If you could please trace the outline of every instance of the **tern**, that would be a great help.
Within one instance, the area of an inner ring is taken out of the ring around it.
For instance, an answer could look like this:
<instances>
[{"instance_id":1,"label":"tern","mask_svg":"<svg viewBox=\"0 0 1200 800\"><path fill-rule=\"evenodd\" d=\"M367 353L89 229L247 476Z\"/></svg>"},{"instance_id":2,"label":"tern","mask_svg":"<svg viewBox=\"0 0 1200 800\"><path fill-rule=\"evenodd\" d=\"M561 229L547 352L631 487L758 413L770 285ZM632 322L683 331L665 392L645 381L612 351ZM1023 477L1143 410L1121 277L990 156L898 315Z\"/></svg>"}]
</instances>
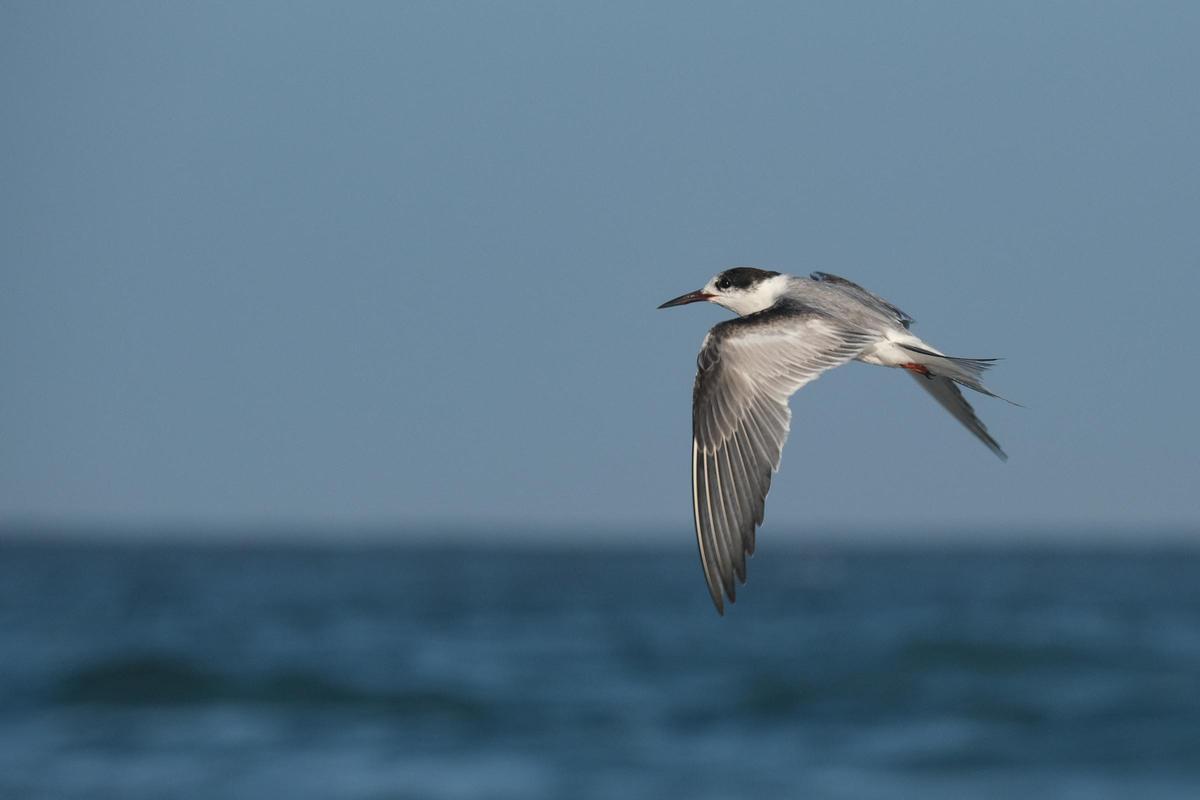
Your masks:
<instances>
[{"instance_id":1,"label":"tern","mask_svg":"<svg viewBox=\"0 0 1200 800\"><path fill-rule=\"evenodd\" d=\"M879 296L846 279L820 271L803 278L757 268L737 267L718 273L704 287L661 304L660 309L702 301L714 302L739 316L716 325L707 334L699 352L693 395L692 491L695 530L706 584L718 614L724 614L724 597L736 601L736 583L746 582L746 557L754 553L756 528L763 523L765 500L790 427L789 397L823 372L851 361L904 369L952 415L1002 460L1008 458L963 396L960 385L992 397L999 397L982 385L982 373L997 360L949 357L908 331L914 319Z\"/></svg>"}]
</instances>

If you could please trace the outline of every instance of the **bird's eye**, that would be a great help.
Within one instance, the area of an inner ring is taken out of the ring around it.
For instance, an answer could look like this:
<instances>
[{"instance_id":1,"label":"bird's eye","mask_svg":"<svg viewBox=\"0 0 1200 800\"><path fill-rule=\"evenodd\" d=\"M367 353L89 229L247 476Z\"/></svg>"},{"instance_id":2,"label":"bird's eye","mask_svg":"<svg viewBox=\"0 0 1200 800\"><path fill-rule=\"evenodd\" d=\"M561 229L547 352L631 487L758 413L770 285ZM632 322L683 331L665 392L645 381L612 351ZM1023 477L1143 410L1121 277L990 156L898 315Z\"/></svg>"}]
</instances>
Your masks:
<instances>
[{"instance_id":1,"label":"bird's eye","mask_svg":"<svg viewBox=\"0 0 1200 800\"><path fill-rule=\"evenodd\" d=\"M731 281L727 278L720 278L716 283L716 288L723 290L727 290L732 287Z\"/></svg>"}]
</instances>

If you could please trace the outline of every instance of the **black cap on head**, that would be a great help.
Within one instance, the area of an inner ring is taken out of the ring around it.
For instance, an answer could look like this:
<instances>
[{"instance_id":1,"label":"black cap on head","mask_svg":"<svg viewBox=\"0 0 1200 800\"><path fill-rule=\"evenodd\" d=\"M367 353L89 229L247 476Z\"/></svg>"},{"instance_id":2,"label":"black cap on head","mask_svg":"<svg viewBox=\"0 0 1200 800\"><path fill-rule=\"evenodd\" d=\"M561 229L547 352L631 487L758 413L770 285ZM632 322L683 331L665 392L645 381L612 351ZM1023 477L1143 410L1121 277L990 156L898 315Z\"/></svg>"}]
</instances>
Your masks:
<instances>
[{"instance_id":1,"label":"black cap on head","mask_svg":"<svg viewBox=\"0 0 1200 800\"><path fill-rule=\"evenodd\" d=\"M739 267L723 271L717 276L718 280L727 280L732 288L746 289L762 281L781 274L777 272L747 267Z\"/></svg>"}]
</instances>

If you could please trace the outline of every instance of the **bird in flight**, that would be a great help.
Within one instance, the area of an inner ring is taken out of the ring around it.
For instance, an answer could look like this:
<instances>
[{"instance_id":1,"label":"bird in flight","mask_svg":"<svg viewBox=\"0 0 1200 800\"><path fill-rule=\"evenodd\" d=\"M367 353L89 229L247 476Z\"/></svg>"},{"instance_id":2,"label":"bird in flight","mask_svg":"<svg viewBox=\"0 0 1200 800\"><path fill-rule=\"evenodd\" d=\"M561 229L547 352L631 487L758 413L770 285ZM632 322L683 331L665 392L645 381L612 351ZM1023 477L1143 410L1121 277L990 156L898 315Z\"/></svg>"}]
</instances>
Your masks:
<instances>
[{"instance_id":1,"label":"bird in flight","mask_svg":"<svg viewBox=\"0 0 1200 800\"><path fill-rule=\"evenodd\" d=\"M721 271L702 288L663 303L660 309L702 301L715 302L740 316L715 325L705 337L698 357L693 396L692 483L694 522L704 576L717 613L724 614L724 597L736 601L736 582L746 583L746 557L754 552L756 528L763 522L765 499L790 428L789 396L825 371L851 361L905 369L940 404L1003 461L1007 456L960 392L959 385L996 398L980 379L996 359L955 358L942 353L908 331L914 319L897 307L849 280L820 271L803 278L745 266Z\"/></svg>"}]
</instances>

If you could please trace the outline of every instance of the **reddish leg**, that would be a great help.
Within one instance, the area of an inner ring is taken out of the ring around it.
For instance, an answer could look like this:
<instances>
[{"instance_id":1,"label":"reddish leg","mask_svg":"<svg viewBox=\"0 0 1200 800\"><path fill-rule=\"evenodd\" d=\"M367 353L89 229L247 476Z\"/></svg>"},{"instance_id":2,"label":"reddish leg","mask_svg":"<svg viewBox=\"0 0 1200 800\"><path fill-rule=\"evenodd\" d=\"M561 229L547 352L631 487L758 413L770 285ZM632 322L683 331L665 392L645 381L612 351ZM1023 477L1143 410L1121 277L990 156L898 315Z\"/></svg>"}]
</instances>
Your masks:
<instances>
[{"instance_id":1,"label":"reddish leg","mask_svg":"<svg viewBox=\"0 0 1200 800\"><path fill-rule=\"evenodd\" d=\"M914 373L919 374L931 379L933 377L926 366L913 362L900 365L901 367Z\"/></svg>"}]
</instances>

